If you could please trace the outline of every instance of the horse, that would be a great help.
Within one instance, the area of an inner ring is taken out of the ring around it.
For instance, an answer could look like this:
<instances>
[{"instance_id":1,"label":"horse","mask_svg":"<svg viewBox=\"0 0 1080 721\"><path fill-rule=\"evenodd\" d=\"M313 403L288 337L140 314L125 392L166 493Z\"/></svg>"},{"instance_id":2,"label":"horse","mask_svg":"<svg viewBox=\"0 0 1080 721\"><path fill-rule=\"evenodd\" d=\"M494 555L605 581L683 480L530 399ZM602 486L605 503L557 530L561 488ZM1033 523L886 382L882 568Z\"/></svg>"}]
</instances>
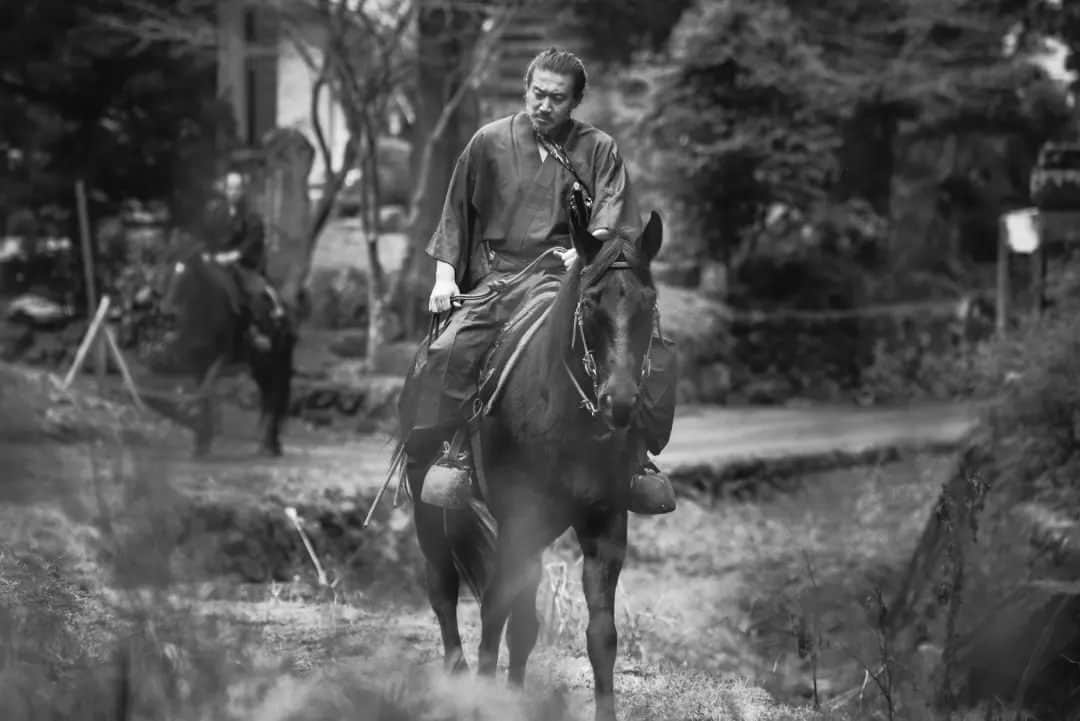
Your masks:
<instances>
[{"instance_id":1,"label":"horse","mask_svg":"<svg viewBox=\"0 0 1080 721\"><path fill-rule=\"evenodd\" d=\"M260 453L279 457L283 452L280 435L289 411L293 370L293 355L297 339L295 321L288 312L283 319L272 319L272 300L264 293L250 303L250 311L243 310L248 304L240 302L242 287L231 269L216 260L202 243L191 243L173 253L159 289L159 312L169 320L173 329L164 345L151 355L149 364L152 372L193 376L198 387L195 400L198 408L195 430L194 456L203 457L209 453L214 433L213 385L220 374L237 372L245 365L257 386L260 399ZM271 339L268 350L254 347L247 332L253 322Z\"/></svg>"},{"instance_id":2,"label":"horse","mask_svg":"<svg viewBox=\"0 0 1080 721\"><path fill-rule=\"evenodd\" d=\"M559 283L548 312L504 382L502 393L472 424L479 494L466 508L447 509L423 503L420 493L424 475L439 450L438 443L400 437L390 466L412 498L418 543L425 559L427 594L441 630L445 669L452 673L467 672L457 620L458 591L463 580L480 603L482 624L477 673L490 677L495 673L504 626L509 654L508 683L523 687L526 665L540 632L536 606L543 551L569 528L574 529L583 558L583 587L589 618L585 641L593 672L596 721L615 721L614 664L617 651L617 633L614 620L616 588L626 553L629 488L636 457L632 451L641 433L635 413L649 361L658 295L649 269L662 241L662 220L654 211L639 238L616 237L604 242L572 224L570 236L579 257Z\"/></svg>"}]
</instances>

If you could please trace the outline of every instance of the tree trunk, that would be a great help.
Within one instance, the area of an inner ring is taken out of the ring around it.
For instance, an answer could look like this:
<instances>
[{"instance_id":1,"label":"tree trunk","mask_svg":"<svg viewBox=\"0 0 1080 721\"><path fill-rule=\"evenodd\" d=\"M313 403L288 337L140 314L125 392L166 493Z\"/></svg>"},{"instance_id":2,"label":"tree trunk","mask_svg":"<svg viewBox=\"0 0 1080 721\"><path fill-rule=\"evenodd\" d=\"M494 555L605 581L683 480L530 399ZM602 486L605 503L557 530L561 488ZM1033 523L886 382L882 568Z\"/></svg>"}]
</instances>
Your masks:
<instances>
[{"instance_id":1,"label":"tree trunk","mask_svg":"<svg viewBox=\"0 0 1080 721\"><path fill-rule=\"evenodd\" d=\"M469 70L467 59L479 29L480 19L474 14L424 6L419 13L419 64L417 83L419 91L417 118L413 131L412 169L414 177L421 185L413 221L408 229L410 245L391 299L402 319L407 337L412 338L427 325L427 297L433 280L434 264L423 250L438 221L454 162L478 124L477 102L470 91L452 112L442 132L432 137L441 114ZM431 143L427 173L421 167L425 143Z\"/></svg>"},{"instance_id":2,"label":"tree trunk","mask_svg":"<svg viewBox=\"0 0 1080 721\"><path fill-rule=\"evenodd\" d=\"M361 208L368 261L368 320L366 354L370 371L374 372L380 370L377 359L380 351L387 342L387 330L389 322L385 274L378 256L379 228L379 214L382 194L378 174L378 128L380 124L369 116L365 121L366 129L366 147L363 163L364 185L364 201Z\"/></svg>"},{"instance_id":3,"label":"tree trunk","mask_svg":"<svg viewBox=\"0 0 1080 721\"><path fill-rule=\"evenodd\" d=\"M894 159L894 142L898 129L896 117L888 106L875 103L867 103L858 107L843 128L843 145L839 154L840 169L835 198L840 201L855 197L863 197L882 217L889 217Z\"/></svg>"}]
</instances>

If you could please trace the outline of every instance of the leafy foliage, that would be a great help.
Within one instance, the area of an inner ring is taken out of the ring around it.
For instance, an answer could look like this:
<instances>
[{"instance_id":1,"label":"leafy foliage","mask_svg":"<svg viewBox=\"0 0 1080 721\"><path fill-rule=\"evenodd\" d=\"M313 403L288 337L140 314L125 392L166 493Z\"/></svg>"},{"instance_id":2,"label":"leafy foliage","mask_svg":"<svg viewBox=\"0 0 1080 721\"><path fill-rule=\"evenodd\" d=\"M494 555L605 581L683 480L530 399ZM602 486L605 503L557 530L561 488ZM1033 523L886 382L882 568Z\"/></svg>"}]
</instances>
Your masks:
<instances>
[{"instance_id":1,"label":"leafy foliage","mask_svg":"<svg viewBox=\"0 0 1080 721\"><path fill-rule=\"evenodd\" d=\"M0 149L7 152L9 162L3 177L5 201L15 207L29 201L70 203L72 182L81 176L99 199L115 202L124 198L174 197L183 211L186 197L208 183L213 171L215 134L226 122L213 97L213 58L200 62L174 57L166 48L127 37L109 28L102 19L122 16L126 9L120 0L96 0L84 3L43 0L32 3L4 3L0 10L0 115Z\"/></svg>"},{"instance_id":2,"label":"leafy foliage","mask_svg":"<svg viewBox=\"0 0 1080 721\"><path fill-rule=\"evenodd\" d=\"M998 133L1049 132L1048 126L1060 121L1060 111L1047 112L1045 73L1003 52L1003 38L1028 9L1022 3L969 0L885 2L774 0L749 6L729 0L700 0L679 20L668 47L669 76L656 104L657 141L670 153L672 185L689 207L695 207L713 257L726 258L760 228L770 204L779 203L806 211L821 203L862 195L880 212L887 212L896 140L903 135L985 132Z\"/></svg>"},{"instance_id":3,"label":"leafy foliage","mask_svg":"<svg viewBox=\"0 0 1080 721\"><path fill-rule=\"evenodd\" d=\"M662 3L649 0L564 0L559 4L563 7L558 21L560 33L577 33L588 39L590 60L605 63L624 63L630 61L637 52L643 50L655 52L661 50L684 11L692 4L692 0L678 0Z\"/></svg>"}]
</instances>

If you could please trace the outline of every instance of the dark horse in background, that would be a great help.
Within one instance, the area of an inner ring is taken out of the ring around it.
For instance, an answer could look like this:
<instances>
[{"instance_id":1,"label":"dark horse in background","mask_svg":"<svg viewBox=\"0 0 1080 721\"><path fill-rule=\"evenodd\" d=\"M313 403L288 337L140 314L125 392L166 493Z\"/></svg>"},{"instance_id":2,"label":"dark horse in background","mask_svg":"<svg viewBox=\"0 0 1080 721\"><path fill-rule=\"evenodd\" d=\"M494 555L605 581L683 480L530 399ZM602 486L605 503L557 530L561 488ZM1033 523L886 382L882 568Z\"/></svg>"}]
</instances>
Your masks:
<instances>
[{"instance_id":1,"label":"dark horse in background","mask_svg":"<svg viewBox=\"0 0 1080 721\"><path fill-rule=\"evenodd\" d=\"M448 510L421 502L420 491L424 475L438 450L409 439L398 446L392 471L403 469L413 500L418 541L425 557L429 598L441 630L447 669L465 671L457 617L459 585L464 579L481 604L482 626L477 672L494 676L504 627L507 631L510 683L523 685L527 660L539 635L536 598L542 575L542 551L570 527L574 530L583 556L583 589L588 608L587 651L593 670L597 720L615 720L614 663L617 650L615 594L627 547L628 494L637 456L630 451L642 430L636 418L642 382L648 369L658 297L649 268L661 245L662 224L654 212L639 239L615 238L603 243L581 228L570 229L579 260L562 279L548 314L504 384L503 392L478 424L480 497L469 508Z\"/></svg>"},{"instance_id":2,"label":"dark horse in background","mask_svg":"<svg viewBox=\"0 0 1080 721\"><path fill-rule=\"evenodd\" d=\"M154 373L191 377L196 384L195 456L204 456L209 452L214 433L213 382L222 375L236 373L245 365L257 386L260 399L260 452L275 456L282 455L281 432L289 410L293 369L293 354L297 339L295 321L288 312L284 319L272 319L273 301L263 294L252 300L244 299L242 287L235 274L237 270L219 262L203 244L191 242L171 253L160 288L159 312L169 320L172 330L162 347L152 354L149 364ZM269 349L255 348L248 331L253 322L270 338Z\"/></svg>"}]
</instances>

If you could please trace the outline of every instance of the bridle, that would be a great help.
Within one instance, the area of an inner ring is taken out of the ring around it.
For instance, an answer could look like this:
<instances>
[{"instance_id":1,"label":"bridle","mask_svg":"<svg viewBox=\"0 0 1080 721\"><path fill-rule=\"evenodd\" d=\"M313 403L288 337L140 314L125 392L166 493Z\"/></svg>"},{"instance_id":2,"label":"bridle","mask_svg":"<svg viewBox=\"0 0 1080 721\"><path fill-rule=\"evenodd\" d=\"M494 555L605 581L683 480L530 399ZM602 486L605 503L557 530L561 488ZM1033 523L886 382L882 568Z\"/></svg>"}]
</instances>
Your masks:
<instances>
[{"instance_id":1,"label":"bridle","mask_svg":"<svg viewBox=\"0 0 1080 721\"><path fill-rule=\"evenodd\" d=\"M628 242L620 238L615 238L606 243L598 258L581 269L581 282L571 330L570 349L574 349L579 341L581 345L581 361L585 372L592 384L592 398L585 390L564 357L561 362L581 400L579 405L594 417L599 413L600 380L594 351L590 347L584 331L584 295L586 290L611 271L632 270L638 268L636 253ZM658 309L654 300L653 309L653 327L650 332L648 344L642 358L642 364L639 375L639 382L651 373L651 353L654 335L653 331L659 331L659 318Z\"/></svg>"}]
</instances>

